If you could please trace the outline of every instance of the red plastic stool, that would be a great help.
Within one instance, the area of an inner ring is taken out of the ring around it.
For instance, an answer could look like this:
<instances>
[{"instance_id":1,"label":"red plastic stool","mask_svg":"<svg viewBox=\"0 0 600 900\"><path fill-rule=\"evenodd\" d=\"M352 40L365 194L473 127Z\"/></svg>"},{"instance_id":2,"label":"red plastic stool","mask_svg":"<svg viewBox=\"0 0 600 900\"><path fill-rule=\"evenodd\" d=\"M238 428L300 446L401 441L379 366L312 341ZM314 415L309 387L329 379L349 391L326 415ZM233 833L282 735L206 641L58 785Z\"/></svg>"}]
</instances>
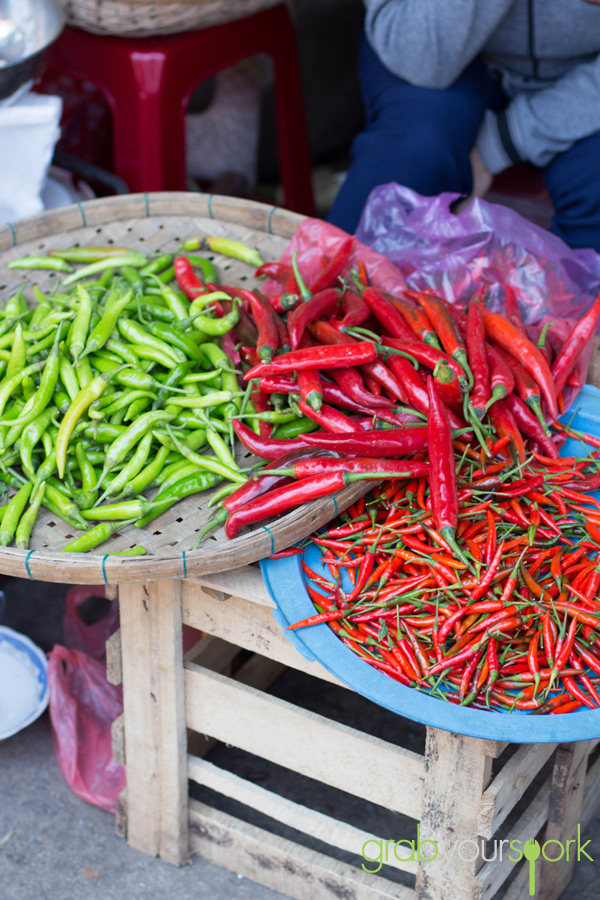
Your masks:
<instances>
[{"instance_id":1,"label":"red plastic stool","mask_svg":"<svg viewBox=\"0 0 600 900\"><path fill-rule=\"evenodd\" d=\"M286 5L282 3L242 19L201 30L166 36L130 39L98 35L67 27L51 50L49 66L95 84L106 96L112 110L114 129L114 169L127 183L131 191L186 190L184 117L192 91L203 80L249 56L260 53L269 55L274 63L275 89L280 175L286 207L310 215L314 214L310 158L294 30Z\"/></svg>"}]
</instances>

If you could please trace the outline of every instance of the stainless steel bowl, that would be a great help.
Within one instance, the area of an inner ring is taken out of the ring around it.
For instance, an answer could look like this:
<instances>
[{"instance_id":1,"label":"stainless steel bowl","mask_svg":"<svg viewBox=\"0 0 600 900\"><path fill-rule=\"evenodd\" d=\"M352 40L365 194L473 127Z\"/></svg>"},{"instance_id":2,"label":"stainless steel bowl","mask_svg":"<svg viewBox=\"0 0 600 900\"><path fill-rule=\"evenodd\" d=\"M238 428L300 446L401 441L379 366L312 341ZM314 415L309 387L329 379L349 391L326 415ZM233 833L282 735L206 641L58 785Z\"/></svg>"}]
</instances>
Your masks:
<instances>
[{"instance_id":1,"label":"stainless steel bowl","mask_svg":"<svg viewBox=\"0 0 600 900\"><path fill-rule=\"evenodd\" d=\"M0 0L0 100L7 98L38 74L45 52L58 37L64 27L64 13L55 0Z\"/></svg>"}]
</instances>

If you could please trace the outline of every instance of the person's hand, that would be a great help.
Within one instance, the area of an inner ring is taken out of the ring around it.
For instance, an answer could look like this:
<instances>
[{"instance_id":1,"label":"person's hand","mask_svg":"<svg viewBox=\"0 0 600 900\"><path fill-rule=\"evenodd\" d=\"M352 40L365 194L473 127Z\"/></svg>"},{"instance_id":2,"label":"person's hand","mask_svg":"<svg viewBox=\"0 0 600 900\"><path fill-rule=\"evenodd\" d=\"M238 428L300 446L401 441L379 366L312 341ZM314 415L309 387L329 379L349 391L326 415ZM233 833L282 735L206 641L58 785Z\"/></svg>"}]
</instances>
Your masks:
<instances>
[{"instance_id":1,"label":"person's hand","mask_svg":"<svg viewBox=\"0 0 600 900\"><path fill-rule=\"evenodd\" d=\"M482 197L489 191L494 177L487 169L479 153L477 147L474 147L470 154L473 178L473 188L472 192L473 196Z\"/></svg>"},{"instance_id":2,"label":"person's hand","mask_svg":"<svg viewBox=\"0 0 600 900\"><path fill-rule=\"evenodd\" d=\"M459 213L471 202L474 197L483 197L489 190L493 181L494 176L487 169L476 147L473 147L470 154L473 181L472 194L457 203L454 212Z\"/></svg>"}]
</instances>

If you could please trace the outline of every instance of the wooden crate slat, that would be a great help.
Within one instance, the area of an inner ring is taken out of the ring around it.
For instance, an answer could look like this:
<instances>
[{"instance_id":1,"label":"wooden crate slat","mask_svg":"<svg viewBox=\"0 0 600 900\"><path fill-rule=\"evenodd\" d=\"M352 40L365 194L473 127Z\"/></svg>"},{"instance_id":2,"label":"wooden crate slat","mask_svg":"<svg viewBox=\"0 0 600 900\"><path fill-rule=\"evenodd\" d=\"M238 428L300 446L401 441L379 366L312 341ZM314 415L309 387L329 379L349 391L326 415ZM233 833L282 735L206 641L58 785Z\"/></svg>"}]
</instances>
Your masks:
<instances>
[{"instance_id":1,"label":"wooden crate slat","mask_svg":"<svg viewBox=\"0 0 600 900\"><path fill-rule=\"evenodd\" d=\"M319 663L307 661L284 635L281 628L268 607L255 605L251 601L234 596L223 602L197 586L192 588L184 581L182 597L182 614L184 623L244 648L270 657L286 665L326 681L342 686L347 687Z\"/></svg>"},{"instance_id":2,"label":"wooden crate slat","mask_svg":"<svg viewBox=\"0 0 600 900\"><path fill-rule=\"evenodd\" d=\"M414 818L420 818L424 765L422 756L323 717L189 663L185 673L186 719L190 727L290 769ZM271 728L265 728L263 723L278 723ZM340 748L343 748L343 766L340 762ZM311 747L318 748L318 753L311 754ZM382 779L381 772L387 773L389 777Z\"/></svg>"},{"instance_id":3,"label":"wooden crate slat","mask_svg":"<svg viewBox=\"0 0 600 900\"><path fill-rule=\"evenodd\" d=\"M563 847L567 846L567 841L574 839L578 823L580 825L585 787L587 762L590 749L590 742L583 741L559 746L557 752L553 772L547 825L543 840L560 842ZM539 900L555 900L571 880L576 860L574 853L569 854L565 853L562 859L554 861L546 861L542 862L541 885L539 891ZM552 856L556 855L553 848Z\"/></svg>"},{"instance_id":4,"label":"wooden crate slat","mask_svg":"<svg viewBox=\"0 0 600 900\"><path fill-rule=\"evenodd\" d=\"M232 596L238 597L255 604L273 608L275 605L270 596L259 568L254 566L244 566L240 568L204 575L200 578L189 578L184 585L184 599L188 590L193 591L199 588L205 591L207 587L212 590L220 592L222 600Z\"/></svg>"},{"instance_id":5,"label":"wooden crate slat","mask_svg":"<svg viewBox=\"0 0 600 900\"><path fill-rule=\"evenodd\" d=\"M583 830L586 827L594 816L600 806L600 756L589 769L586 776L585 783L584 799L581 817L581 824Z\"/></svg>"},{"instance_id":6,"label":"wooden crate slat","mask_svg":"<svg viewBox=\"0 0 600 900\"><path fill-rule=\"evenodd\" d=\"M113 759L115 763L122 765L126 765L125 740L124 715L122 714L111 723L111 744Z\"/></svg>"},{"instance_id":7,"label":"wooden crate slat","mask_svg":"<svg viewBox=\"0 0 600 900\"><path fill-rule=\"evenodd\" d=\"M529 839L536 836L547 820L549 807L551 780L549 779L542 787L536 796L511 830L510 840L521 841L522 845ZM509 859L509 853L504 851L502 860L498 859L486 863L475 876L481 900L490 900L504 883L516 864L528 867L529 863L525 860L516 863Z\"/></svg>"},{"instance_id":8,"label":"wooden crate slat","mask_svg":"<svg viewBox=\"0 0 600 900\"><path fill-rule=\"evenodd\" d=\"M295 802L246 780L205 760L188 755L188 777L196 782L248 806L278 821L339 849L361 856L364 845L369 841L381 842L385 840L361 829ZM416 875L417 865L415 860L408 858L410 852L408 848L401 847L407 858L400 860L392 856L386 864Z\"/></svg>"},{"instance_id":9,"label":"wooden crate slat","mask_svg":"<svg viewBox=\"0 0 600 900\"><path fill-rule=\"evenodd\" d=\"M117 685L122 684L121 636L120 629L117 629L108 639L106 643L106 666L107 670L106 675L107 680L110 684Z\"/></svg>"},{"instance_id":10,"label":"wooden crate slat","mask_svg":"<svg viewBox=\"0 0 600 900\"><path fill-rule=\"evenodd\" d=\"M193 852L212 862L297 900L389 900L417 900L414 890L370 874L258 828L192 799L190 803L190 845Z\"/></svg>"},{"instance_id":11,"label":"wooden crate slat","mask_svg":"<svg viewBox=\"0 0 600 900\"><path fill-rule=\"evenodd\" d=\"M485 791L482 798L478 826L478 834L489 840L513 809L516 803L541 769L557 748L555 744L534 744L532 745L522 745L506 763Z\"/></svg>"}]
</instances>

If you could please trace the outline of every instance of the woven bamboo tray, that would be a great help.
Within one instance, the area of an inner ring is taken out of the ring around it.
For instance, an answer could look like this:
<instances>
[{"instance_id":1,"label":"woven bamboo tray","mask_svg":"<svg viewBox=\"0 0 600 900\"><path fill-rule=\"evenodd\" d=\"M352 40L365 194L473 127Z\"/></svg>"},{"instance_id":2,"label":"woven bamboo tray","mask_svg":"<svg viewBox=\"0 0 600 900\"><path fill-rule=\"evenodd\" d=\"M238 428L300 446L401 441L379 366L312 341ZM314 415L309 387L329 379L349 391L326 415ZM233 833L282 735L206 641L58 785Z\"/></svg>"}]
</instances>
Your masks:
<instances>
[{"instance_id":1,"label":"woven bamboo tray","mask_svg":"<svg viewBox=\"0 0 600 900\"><path fill-rule=\"evenodd\" d=\"M219 528L197 552L193 550L196 534L208 521L207 503L215 489L184 499L144 528L126 527L91 553L62 553L59 549L75 536L66 523L42 509L35 525L29 551L0 547L0 572L13 576L66 583L119 583L127 581L149 581L216 572L248 564L288 546L311 533L367 491L373 482L355 483L334 496L311 502L230 542ZM7 270L6 266L13 258L61 247L116 244L151 253L175 251L184 238L205 234L231 237L256 246L265 260L277 259L302 219L300 215L264 204L213 195L167 192L94 200L49 212L0 228L0 304L4 304L21 283L35 280L42 290L51 290L57 277L54 273ZM223 282L237 285L252 284L252 269L239 261L213 256ZM120 558L107 555L127 549L140 543L149 551L145 557ZM250 454L240 451L239 462L250 461Z\"/></svg>"}]
</instances>

